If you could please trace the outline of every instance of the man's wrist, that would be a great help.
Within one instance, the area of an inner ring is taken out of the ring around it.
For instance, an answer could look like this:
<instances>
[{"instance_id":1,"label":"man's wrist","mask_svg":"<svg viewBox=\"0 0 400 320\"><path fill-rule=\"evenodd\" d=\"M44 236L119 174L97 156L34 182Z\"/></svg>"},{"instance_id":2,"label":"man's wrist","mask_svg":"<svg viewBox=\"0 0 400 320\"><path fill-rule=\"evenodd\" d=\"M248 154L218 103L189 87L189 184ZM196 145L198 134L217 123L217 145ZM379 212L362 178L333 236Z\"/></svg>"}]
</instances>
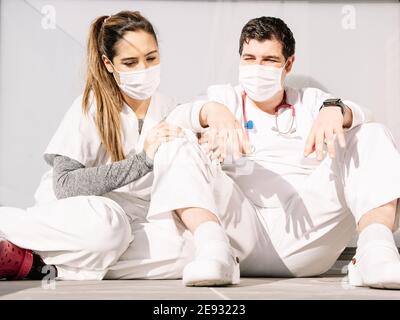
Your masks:
<instances>
[{"instance_id":1,"label":"man's wrist","mask_svg":"<svg viewBox=\"0 0 400 320\"><path fill-rule=\"evenodd\" d=\"M345 128L350 128L352 125L353 120L352 109L342 102L341 99L327 99L320 108L319 111L326 108L337 108L342 114L343 118L343 122L342 127Z\"/></svg>"},{"instance_id":2,"label":"man's wrist","mask_svg":"<svg viewBox=\"0 0 400 320\"><path fill-rule=\"evenodd\" d=\"M208 127L208 109L210 105L210 102L206 102L202 107L200 111L200 125L204 128Z\"/></svg>"},{"instance_id":3,"label":"man's wrist","mask_svg":"<svg viewBox=\"0 0 400 320\"><path fill-rule=\"evenodd\" d=\"M351 108L346 105L344 105L345 107L345 113L343 117L343 127L346 128L350 128L352 125L353 119L352 112Z\"/></svg>"},{"instance_id":4,"label":"man's wrist","mask_svg":"<svg viewBox=\"0 0 400 320\"><path fill-rule=\"evenodd\" d=\"M213 111L216 111L219 107L220 109L221 104L213 101L211 101L206 103L205 103L201 109L200 114L200 123L203 128L207 128L209 126L209 122L210 118L212 115Z\"/></svg>"},{"instance_id":5,"label":"man's wrist","mask_svg":"<svg viewBox=\"0 0 400 320\"><path fill-rule=\"evenodd\" d=\"M331 107L336 107L340 108L342 115L345 116L345 109L346 105L343 103L341 99L326 99L323 103L319 110L321 111L322 108Z\"/></svg>"}]
</instances>

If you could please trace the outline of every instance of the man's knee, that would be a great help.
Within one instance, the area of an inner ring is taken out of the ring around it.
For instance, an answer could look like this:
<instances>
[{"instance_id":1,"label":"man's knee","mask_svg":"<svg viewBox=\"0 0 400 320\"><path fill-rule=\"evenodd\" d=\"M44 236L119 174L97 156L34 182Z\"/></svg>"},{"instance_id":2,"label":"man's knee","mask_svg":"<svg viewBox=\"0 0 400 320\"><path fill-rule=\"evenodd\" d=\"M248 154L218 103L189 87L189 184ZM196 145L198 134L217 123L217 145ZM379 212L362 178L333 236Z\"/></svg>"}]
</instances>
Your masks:
<instances>
[{"instance_id":1,"label":"man's knee","mask_svg":"<svg viewBox=\"0 0 400 320\"><path fill-rule=\"evenodd\" d=\"M380 138L386 139L388 138L392 140L393 139L391 134L388 128L384 125L380 123L374 122L370 122L372 123L366 123L361 125L354 128L347 133L351 136L355 135L354 136L358 139L356 141L365 139L368 142L374 142L374 141L378 142Z\"/></svg>"},{"instance_id":2,"label":"man's knee","mask_svg":"<svg viewBox=\"0 0 400 320\"><path fill-rule=\"evenodd\" d=\"M174 162L174 165L178 164L182 164L196 162L200 161L201 162L207 161L206 156L198 142L196 134L190 131L185 131L185 136L182 138L178 138L161 144L156 153L154 160L154 166L157 167L168 166Z\"/></svg>"}]
</instances>

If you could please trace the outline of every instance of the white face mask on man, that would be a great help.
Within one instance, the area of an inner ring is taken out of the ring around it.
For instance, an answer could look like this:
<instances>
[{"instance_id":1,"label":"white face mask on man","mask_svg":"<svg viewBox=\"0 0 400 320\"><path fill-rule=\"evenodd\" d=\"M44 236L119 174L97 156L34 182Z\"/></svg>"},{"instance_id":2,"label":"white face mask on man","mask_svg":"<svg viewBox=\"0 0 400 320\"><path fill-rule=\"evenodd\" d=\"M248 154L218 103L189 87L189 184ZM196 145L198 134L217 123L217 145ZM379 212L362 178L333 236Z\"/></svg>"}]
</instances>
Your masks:
<instances>
[{"instance_id":1,"label":"white face mask on man","mask_svg":"<svg viewBox=\"0 0 400 320\"><path fill-rule=\"evenodd\" d=\"M271 98L276 94L283 89L282 84L282 77L283 71L286 65L286 62L283 67L279 68L271 66L266 66L257 64L247 65L239 65L239 82L242 87L248 96L254 101L260 102L265 101Z\"/></svg>"},{"instance_id":2,"label":"white face mask on man","mask_svg":"<svg viewBox=\"0 0 400 320\"><path fill-rule=\"evenodd\" d=\"M148 68L141 70L134 71L124 72L117 71L114 66L114 71L118 73L120 82L118 84L121 90L130 97L134 99L140 100L144 100L152 96L156 91L159 86L160 82L160 63L158 65Z\"/></svg>"}]
</instances>

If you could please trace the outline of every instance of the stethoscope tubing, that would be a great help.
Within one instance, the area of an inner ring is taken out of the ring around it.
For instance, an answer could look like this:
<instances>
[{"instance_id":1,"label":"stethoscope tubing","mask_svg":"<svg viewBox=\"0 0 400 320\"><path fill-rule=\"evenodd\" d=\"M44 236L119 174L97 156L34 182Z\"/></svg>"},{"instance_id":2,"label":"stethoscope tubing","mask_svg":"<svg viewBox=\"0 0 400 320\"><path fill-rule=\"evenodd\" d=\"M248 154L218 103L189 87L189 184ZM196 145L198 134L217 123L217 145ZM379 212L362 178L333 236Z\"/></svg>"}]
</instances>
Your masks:
<instances>
[{"instance_id":1,"label":"stethoscope tubing","mask_svg":"<svg viewBox=\"0 0 400 320\"><path fill-rule=\"evenodd\" d=\"M296 111L294 105L289 104L285 103L277 107L275 111L275 120L276 130L278 134L286 136L287 135L291 134L293 131L293 126L296 120ZM290 108L292 112L292 119L290 127L287 132L281 132L278 125L278 113L280 108ZM249 125L250 121L252 126L253 125L252 120L248 120L247 118L246 107L246 96L247 96L245 91L242 91L242 110L244 125L245 132L248 139L249 139Z\"/></svg>"}]
</instances>

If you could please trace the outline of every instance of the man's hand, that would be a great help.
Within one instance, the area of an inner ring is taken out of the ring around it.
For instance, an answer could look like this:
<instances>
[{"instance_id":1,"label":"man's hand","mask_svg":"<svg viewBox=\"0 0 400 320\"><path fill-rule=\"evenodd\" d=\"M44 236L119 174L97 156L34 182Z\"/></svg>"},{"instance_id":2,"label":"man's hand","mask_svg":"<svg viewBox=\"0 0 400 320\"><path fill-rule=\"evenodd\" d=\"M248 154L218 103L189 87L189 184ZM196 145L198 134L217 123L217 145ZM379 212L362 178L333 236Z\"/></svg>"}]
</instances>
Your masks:
<instances>
[{"instance_id":1,"label":"man's hand","mask_svg":"<svg viewBox=\"0 0 400 320\"><path fill-rule=\"evenodd\" d=\"M242 153L245 154L250 152L250 145L246 135L240 123L232 113L225 105L215 102L209 102L204 105L200 113L200 121L203 127L209 127L209 131L202 135L198 143L208 143L208 150L211 154L212 159L218 159L221 163L227 155L227 149L230 149L235 160L240 157Z\"/></svg>"},{"instance_id":2,"label":"man's hand","mask_svg":"<svg viewBox=\"0 0 400 320\"><path fill-rule=\"evenodd\" d=\"M324 143L326 143L329 156L333 159L335 155L334 140L335 133L341 147L345 148L346 144L343 130L344 124L344 119L340 107L327 107L321 109L320 113L315 121L307 140L304 152L305 157L316 151L317 160L323 160L323 151ZM346 111L349 112L348 107Z\"/></svg>"}]
</instances>

